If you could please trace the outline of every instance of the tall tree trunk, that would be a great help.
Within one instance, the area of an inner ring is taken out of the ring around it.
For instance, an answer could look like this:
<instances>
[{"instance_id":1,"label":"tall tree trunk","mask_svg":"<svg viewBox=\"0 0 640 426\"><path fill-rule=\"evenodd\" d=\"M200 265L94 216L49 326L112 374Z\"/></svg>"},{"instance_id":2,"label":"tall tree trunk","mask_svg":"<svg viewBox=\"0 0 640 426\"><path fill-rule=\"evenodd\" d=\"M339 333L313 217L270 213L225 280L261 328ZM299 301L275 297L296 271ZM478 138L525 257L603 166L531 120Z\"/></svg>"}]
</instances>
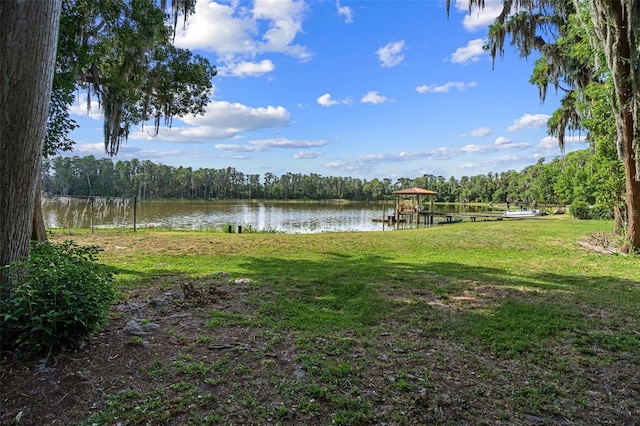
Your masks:
<instances>
[{"instance_id":1,"label":"tall tree trunk","mask_svg":"<svg viewBox=\"0 0 640 426\"><path fill-rule=\"evenodd\" d=\"M62 0L1 0L0 5L0 78L0 211L2 215L0 222L0 280L4 270L3 266L28 254L33 222L37 183L40 178L41 160L46 129L46 124L52 85Z\"/></svg>"},{"instance_id":2,"label":"tall tree trunk","mask_svg":"<svg viewBox=\"0 0 640 426\"><path fill-rule=\"evenodd\" d=\"M640 142L635 138L640 138L639 121L636 121L640 106L637 98L640 87L640 74L637 51L640 34L637 27L640 2L636 0L593 0L591 14L596 32L596 41L604 51L606 60L614 86L613 112L615 116L618 142L618 152L624 163L626 177L625 186L628 224L627 222L626 242L622 248L623 251L640 250L640 161L638 149ZM579 11L580 0L574 0Z\"/></svg>"},{"instance_id":3,"label":"tall tree trunk","mask_svg":"<svg viewBox=\"0 0 640 426\"><path fill-rule=\"evenodd\" d=\"M639 113L633 105L634 97L634 86L633 79L638 76L634 72L632 67L640 65L632 62L633 41L629 39L632 35L626 28L633 22L627 11L624 10L625 6L619 1L612 1L613 18L615 23L615 28L612 32L615 40L609 48L613 50L616 55L607 55L611 63L610 67L613 71L615 94L618 108L617 127L618 138L622 147L623 160L626 174L626 198L628 219L627 238L622 250L626 252L631 250L638 251L640 247L640 178L638 166L636 133L638 129L635 114Z\"/></svg>"},{"instance_id":4,"label":"tall tree trunk","mask_svg":"<svg viewBox=\"0 0 640 426\"><path fill-rule=\"evenodd\" d=\"M637 251L640 249L640 179L638 181L636 156L638 153L634 150L633 137L633 121L631 117L627 117L627 122L625 140L625 148L626 154L624 158L626 177L626 188L627 220L627 229L625 242L622 248L622 252Z\"/></svg>"},{"instance_id":5,"label":"tall tree trunk","mask_svg":"<svg viewBox=\"0 0 640 426\"><path fill-rule=\"evenodd\" d=\"M47 240L46 233L46 229L44 221L42 206L42 179L38 178L35 196L33 222L33 227L32 231L31 240L36 241L42 242Z\"/></svg>"}]
</instances>

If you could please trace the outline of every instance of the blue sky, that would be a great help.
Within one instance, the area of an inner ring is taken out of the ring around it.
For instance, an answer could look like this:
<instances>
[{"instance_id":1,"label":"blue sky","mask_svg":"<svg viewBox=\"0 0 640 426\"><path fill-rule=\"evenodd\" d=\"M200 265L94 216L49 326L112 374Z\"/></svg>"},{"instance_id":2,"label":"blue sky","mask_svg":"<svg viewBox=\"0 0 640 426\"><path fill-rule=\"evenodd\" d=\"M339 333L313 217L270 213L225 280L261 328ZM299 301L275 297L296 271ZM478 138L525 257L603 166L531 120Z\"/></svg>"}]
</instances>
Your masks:
<instances>
[{"instance_id":1,"label":"blue sky","mask_svg":"<svg viewBox=\"0 0 640 426\"><path fill-rule=\"evenodd\" d=\"M546 120L559 104L555 92L550 91L544 104L540 102L537 88L528 83L534 61L519 58L516 52L508 49L503 59L497 59L493 68L491 56L481 50L488 26L498 13L501 1L486 0L485 10L469 12L466 0L454 2L448 19L444 0L389 1L257 0L252 2L198 0L195 14L190 17L184 29L179 24L176 44L209 58L219 69L206 115L173 120L172 129L162 128L157 136L150 135L151 126L134 130L114 160L140 159L166 165L199 168L236 168L239 172L282 175L286 172L364 178L413 178L428 174L459 177L522 169L544 157L548 160L560 155L557 140L546 135ZM70 135L77 142L72 155L104 157L101 116L96 105L88 116L83 95L71 110L81 127ZM569 137L567 151L587 147L582 138Z\"/></svg>"}]
</instances>

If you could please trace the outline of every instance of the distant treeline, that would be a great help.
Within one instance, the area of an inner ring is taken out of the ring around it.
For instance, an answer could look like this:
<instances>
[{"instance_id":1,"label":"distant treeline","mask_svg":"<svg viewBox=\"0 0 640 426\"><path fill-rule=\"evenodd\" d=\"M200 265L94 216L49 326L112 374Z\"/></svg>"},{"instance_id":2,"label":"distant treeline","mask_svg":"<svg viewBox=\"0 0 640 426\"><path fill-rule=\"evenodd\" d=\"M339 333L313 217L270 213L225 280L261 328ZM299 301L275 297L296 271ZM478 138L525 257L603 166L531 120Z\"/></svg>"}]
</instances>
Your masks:
<instances>
[{"instance_id":1,"label":"distant treeline","mask_svg":"<svg viewBox=\"0 0 640 426\"><path fill-rule=\"evenodd\" d=\"M110 159L97 159L93 156L57 157L44 161L43 192L49 196L74 196L137 197L141 200L164 199L259 199L304 200L339 199L359 201L393 200L393 191L409 187L417 187L437 191L436 202L516 202L554 204L569 204L575 200L595 204L598 185L597 174L590 169L590 151L576 151L546 163L543 159L519 172L511 170L500 173L446 178L429 174L414 178L398 178L395 182L387 178L370 180L347 177L327 177L316 174L287 173L280 176L272 174L245 174L233 168L218 169L175 167L154 163L146 160L114 161Z\"/></svg>"}]
</instances>

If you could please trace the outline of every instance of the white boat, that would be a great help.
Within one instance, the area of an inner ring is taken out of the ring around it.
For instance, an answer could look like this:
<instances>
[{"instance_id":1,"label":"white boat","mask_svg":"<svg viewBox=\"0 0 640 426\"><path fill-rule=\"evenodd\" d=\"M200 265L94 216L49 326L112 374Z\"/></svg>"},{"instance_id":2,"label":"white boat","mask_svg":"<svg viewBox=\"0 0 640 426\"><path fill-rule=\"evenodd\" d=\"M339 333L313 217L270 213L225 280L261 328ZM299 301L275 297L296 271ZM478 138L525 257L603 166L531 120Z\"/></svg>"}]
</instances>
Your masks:
<instances>
[{"instance_id":1,"label":"white boat","mask_svg":"<svg viewBox=\"0 0 640 426\"><path fill-rule=\"evenodd\" d=\"M523 209L521 210L508 210L504 213L503 217L530 217L541 216L543 212L539 209L527 210Z\"/></svg>"}]
</instances>

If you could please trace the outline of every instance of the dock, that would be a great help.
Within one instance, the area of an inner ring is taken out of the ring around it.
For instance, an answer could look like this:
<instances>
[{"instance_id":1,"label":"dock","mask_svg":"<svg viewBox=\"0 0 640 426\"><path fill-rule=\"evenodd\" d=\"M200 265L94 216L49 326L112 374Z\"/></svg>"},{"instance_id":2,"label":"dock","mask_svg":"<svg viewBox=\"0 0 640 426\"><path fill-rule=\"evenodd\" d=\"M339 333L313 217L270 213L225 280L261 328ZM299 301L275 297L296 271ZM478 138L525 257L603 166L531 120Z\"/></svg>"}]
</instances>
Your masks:
<instances>
[{"instance_id":1,"label":"dock","mask_svg":"<svg viewBox=\"0 0 640 426\"><path fill-rule=\"evenodd\" d=\"M427 211L401 211L395 215L391 215L381 218L375 218L372 220L379 222L392 223L402 223L432 225L435 223L452 223L459 222L465 219L475 222L478 220L494 220L499 221L507 219L524 219L521 217L505 217L502 212L492 213L447 213Z\"/></svg>"}]
</instances>

